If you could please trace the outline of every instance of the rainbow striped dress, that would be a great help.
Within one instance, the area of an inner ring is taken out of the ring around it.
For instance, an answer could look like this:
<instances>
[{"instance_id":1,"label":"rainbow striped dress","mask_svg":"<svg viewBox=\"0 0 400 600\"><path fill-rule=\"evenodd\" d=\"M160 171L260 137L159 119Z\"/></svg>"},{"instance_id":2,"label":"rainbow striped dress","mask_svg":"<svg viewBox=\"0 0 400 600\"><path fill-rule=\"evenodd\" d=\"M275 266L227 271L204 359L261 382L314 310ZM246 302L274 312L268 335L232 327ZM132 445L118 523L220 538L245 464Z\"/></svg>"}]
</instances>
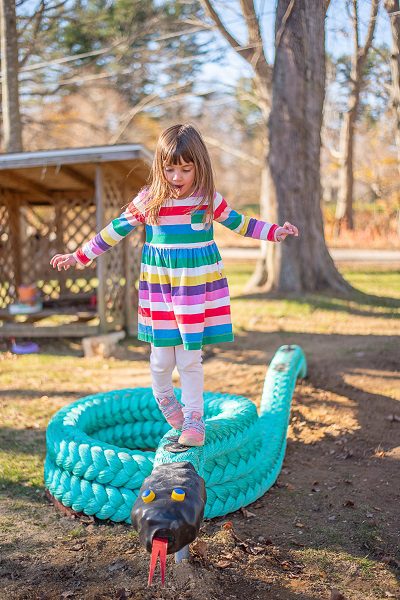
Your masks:
<instances>
[{"instance_id":1,"label":"rainbow striped dress","mask_svg":"<svg viewBox=\"0 0 400 600\"><path fill-rule=\"evenodd\" d=\"M191 213L200 202L200 198L193 196L186 198L169 200L160 210L158 225L147 224L143 195L139 194L128 206L124 212L110 223L99 233L75 252L74 256L80 264L86 265L119 242L139 224L145 224L146 238L142 252L139 289L138 324L138 339L149 342L156 346L172 346L183 345L186 350L199 349L204 345L233 341L229 291L219 251L213 239L213 226L207 226L202 222L206 204ZM275 241L275 231L278 226L243 215L231 208L220 194L216 192L214 200L214 220L241 235L263 240Z\"/></svg>"}]
</instances>

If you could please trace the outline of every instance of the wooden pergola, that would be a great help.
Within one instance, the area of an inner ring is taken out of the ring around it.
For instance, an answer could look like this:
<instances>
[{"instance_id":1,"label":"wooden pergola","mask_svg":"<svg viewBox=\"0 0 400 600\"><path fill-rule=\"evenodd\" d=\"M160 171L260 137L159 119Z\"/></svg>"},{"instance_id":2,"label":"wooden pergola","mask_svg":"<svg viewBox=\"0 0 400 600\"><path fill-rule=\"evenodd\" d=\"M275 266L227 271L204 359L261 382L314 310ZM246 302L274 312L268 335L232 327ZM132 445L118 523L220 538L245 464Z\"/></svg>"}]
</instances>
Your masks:
<instances>
[{"instance_id":1,"label":"wooden pergola","mask_svg":"<svg viewBox=\"0 0 400 600\"><path fill-rule=\"evenodd\" d=\"M148 175L152 156L143 146L131 144L6 154L0 156L0 337L27 337L84 336L124 329L131 334L136 334L137 282L140 264L140 247L143 240L143 229L139 228L109 252L105 253L85 269L77 268L59 272L50 266L49 261L54 254L72 252L90 238L106 224L121 213L121 209L145 183ZM28 316L11 316L9 306L17 301L17 291L20 284L37 285L44 310Z\"/></svg>"}]
</instances>

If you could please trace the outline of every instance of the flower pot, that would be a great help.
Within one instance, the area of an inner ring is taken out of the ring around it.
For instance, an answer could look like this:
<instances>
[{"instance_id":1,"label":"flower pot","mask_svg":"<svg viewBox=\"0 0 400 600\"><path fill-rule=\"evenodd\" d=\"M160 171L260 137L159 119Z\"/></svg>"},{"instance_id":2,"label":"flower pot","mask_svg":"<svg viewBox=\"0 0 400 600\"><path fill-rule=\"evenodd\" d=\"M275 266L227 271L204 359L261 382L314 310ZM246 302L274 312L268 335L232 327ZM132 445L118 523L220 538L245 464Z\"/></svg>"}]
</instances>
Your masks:
<instances>
[{"instance_id":1,"label":"flower pot","mask_svg":"<svg viewBox=\"0 0 400 600\"><path fill-rule=\"evenodd\" d=\"M18 286L18 294L19 302L21 303L30 304L34 304L36 300L37 296L37 290L35 286L33 285L22 285Z\"/></svg>"}]
</instances>

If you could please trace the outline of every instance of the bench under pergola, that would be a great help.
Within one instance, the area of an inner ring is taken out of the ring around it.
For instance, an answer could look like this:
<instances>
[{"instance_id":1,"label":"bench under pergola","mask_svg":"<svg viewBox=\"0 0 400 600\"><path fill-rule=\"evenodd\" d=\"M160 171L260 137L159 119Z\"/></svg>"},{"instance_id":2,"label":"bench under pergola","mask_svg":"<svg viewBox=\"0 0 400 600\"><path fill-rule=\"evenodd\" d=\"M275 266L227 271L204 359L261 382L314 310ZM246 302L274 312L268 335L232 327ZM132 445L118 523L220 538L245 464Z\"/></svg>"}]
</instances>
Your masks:
<instances>
[{"instance_id":1,"label":"bench under pergola","mask_svg":"<svg viewBox=\"0 0 400 600\"><path fill-rule=\"evenodd\" d=\"M137 282L140 264L140 248L144 234L141 227L85 269L79 268L59 272L50 266L49 261L54 254L72 252L110 221L121 213L121 209L147 181L152 156L143 146L132 144L19 153L0 155L0 337L23 337L84 336L124 329L131 334L136 334ZM37 285L44 310L28 316L11 316L9 306L18 300L18 285Z\"/></svg>"}]
</instances>

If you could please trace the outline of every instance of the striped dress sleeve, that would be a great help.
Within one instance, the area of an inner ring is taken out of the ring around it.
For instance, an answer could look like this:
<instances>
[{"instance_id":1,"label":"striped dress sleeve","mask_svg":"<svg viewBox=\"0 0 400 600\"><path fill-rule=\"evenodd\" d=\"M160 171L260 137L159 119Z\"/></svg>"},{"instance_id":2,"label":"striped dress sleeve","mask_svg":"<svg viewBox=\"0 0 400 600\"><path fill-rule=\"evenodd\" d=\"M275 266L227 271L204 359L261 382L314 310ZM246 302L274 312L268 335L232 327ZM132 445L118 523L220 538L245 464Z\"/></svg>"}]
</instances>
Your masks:
<instances>
[{"instance_id":1,"label":"striped dress sleeve","mask_svg":"<svg viewBox=\"0 0 400 600\"><path fill-rule=\"evenodd\" d=\"M135 203L136 197L128 206L121 215L113 220L91 239L82 246L76 250L73 254L78 263L86 266L99 256L117 244L136 228L137 224L144 223L145 219L144 215L137 207Z\"/></svg>"},{"instance_id":2,"label":"striped dress sleeve","mask_svg":"<svg viewBox=\"0 0 400 600\"><path fill-rule=\"evenodd\" d=\"M217 193L214 199L214 220L215 220L240 235L261 240L276 241L275 236L275 231L280 227L276 224L272 224L250 217L244 215L231 208L221 194Z\"/></svg>"}]
</instances>

